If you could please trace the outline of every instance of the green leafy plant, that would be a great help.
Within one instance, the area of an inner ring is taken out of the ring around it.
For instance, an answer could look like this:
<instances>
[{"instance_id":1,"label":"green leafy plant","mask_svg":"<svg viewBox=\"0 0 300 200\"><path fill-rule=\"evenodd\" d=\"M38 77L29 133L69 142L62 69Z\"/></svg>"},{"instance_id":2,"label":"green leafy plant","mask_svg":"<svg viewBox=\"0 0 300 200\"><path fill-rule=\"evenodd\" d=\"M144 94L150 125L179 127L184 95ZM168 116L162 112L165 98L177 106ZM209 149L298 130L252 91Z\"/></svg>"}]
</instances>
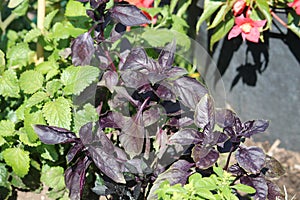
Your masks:
<instances>
[{"instance_id":1,"label":"green leafy plant","mask_svg":"<svg viewBox=\"0 0 300 200\"><path fill-rule=\"evenodd\" d=\"M206 199L213 200L238 200L238 192L242 192L245 194L253 194L257 191L252 187L246 185L238 183L239 184L234 184L236 177L219 167L213 167L214 173L208 177L204 177L198 172L192 174L188 179L188 183L183 186L180 184L170 185L168 181L164 181L156 191L159 200L177 200L181 199L190 200Z\"/></svg>"}]
</instances>

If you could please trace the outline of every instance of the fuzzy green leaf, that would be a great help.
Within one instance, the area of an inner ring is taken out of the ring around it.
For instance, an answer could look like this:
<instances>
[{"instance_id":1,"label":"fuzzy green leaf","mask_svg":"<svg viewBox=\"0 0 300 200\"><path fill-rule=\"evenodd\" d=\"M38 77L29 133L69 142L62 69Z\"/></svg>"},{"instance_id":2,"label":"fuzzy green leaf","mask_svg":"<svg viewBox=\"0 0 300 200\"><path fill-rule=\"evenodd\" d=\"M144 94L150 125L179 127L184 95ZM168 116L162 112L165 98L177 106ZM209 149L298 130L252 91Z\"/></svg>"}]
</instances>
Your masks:
<instances>
[{"instance_id":1,"label":"fuzzy green leaf","mask_svg":"<svg viewBox=\"0 0 300 200\"><path fill-rule=\"evenodd\" d=\"M31 61L34 54L34 52L30 50L30 49L27 43L18 43L18 44L13 46L7 50L8 65L11 66L16 66L20 67L25 66Z\"/></svg>"},{"instance_id":2,"label":"fuzzy green leaf","mask_svg":"<svg viewBox=\"0 0 300 200\"><path fill-rule=\"evenodd\" d=\"M29 152L19 148L7 148L9 149L5 149L2 153L4 159L7 165L11 166L13 170L18 176L23 177L29 172L30 162Z\"/></svg>"},{"instance_id":3,"label":"fuzzy green leaf","mask_svg":"<svg viewBox=\"0 0 300 200\"><path fill-rule=\"evenodd\" d=\"M28 43L29 42L34 41L32 40L37 39L41 34L42 36L41 30L37 28L33 29L32 29L28 32L27 33L25 36L24 41Z\"/></svg>"},{"instance_id":4,"label":"fuzzy green leaf","mask_svg":"<svg viewBox=\"0 0 300 200\"><path fill-rule=\"evenodd\" d=\"M0 187L7 187L8 185L8 175L9 175L7 170L5 166L5 164L1 163L0 164Z\"/></svg>"},{"instance_id":5,"label":"fuzzy green leaf","mask_svg":"<svg viewBox=\"0 0 300 200\"><path fill-rule=\"evenodd\" d=\"M96 111L95 107L90 104L86 104L83 108L83 110L79 110L79 111L75 113L74 120L75 127L73 128L75 129L74 132L78 132L81 126L82 126L89 122L94 122L98 120L99 118L99 117Z\"/></svg>"},{"instance_id":6,"label":"fuzzy green leaf","mask_svg":"<svg viewBox=\"0 0 300 200\"><path fill-rule=\"evenodd\" d=\"M64 175L64 170L63 168L59 166L53 167L47 166L49 165L44 165L42 169L41 180L45 185L56 190L60 190L65 188Z\"/></svg>"},{"instance_id":7,"label":"fuzzy green leaf","mask_svg":"<svg viewBox=\"0 0 300 200\"><path fill-rule=\"evenodd\" d=\"M54 96L55 93L59 91L58 90L62 87L62 85L61 81L57 79L53 79L53 80L47 82L46 86L46 90L48 94L48 95L53 96Z\"/></svg>"},{"instance_id":8,"label":"fuzzy green leaf","mask_svg":"<svg viewBox=\"0 0 300 200\"><path fill-rule=\"evenodd\" d=\"M65 14L65 16L70 17L86 16L86 9L83 5L83 4L79 2L74 0L70 0L67 4Z\"/></svg>"},{"instance_id":9,"label":"fuzzy green leaf","mask_svg":"<svg viewBox=\"0 0 300 200\"><path fill-rule=\"evenodd\" d=\"M25 113L24 126L26 133L30 143L34 143L38 138L38 136L34 130L33 127L34 124L46 124L43 116L42 111L39 110L39 111L32 113L27 112Z\"/></svg>"},{"instance_id":10,"label":"fuzzy green leaf","mask_svg":"<svg viewBox=\"0 0 300 200\"><path fill-rule=\"evenodd\" d=\"M242 192L244 192L248 194L254 194L256 191L254 188L247 185L241 184L235 184L237 185L231 186L231 187Z\"/></svg>"},{"instance_id":11,"label":"fuzzy green leaf","mask_svg":"<svg viewBox=\"0 0 300 200\"><path fill-rule=\"evenodd\" d=\"M59 9L55 9L57 10L54 10L48 14L46 15L44 23L44 27L45 29L49 29L52 21L53 21L53 19L57 13L58 13Z\"/></svg>"},{"instance_id":12,"label":"fuzzy green leaf","mask_svg":"<svg viewBox=\"0 0 300 200\"><path fill-rule=\"evenodd\" d=\"M2 74L5 68L5 63L6 65L5 59L5 55L0 49L0 76Z\"/></svg>"},{"instance_id":13,"label":"fuzzy green leaf","mask_svg":"<svg viewBox=\"0 0 300 200\"><path fill-rule=\"evenodd\" d=\"M90 66L81 66L77 67L73 66L71 66L64 70L61 76L61 80L62 82L65 86L64 90L65 94L73 94L77 95L79 94L94 81L98 78L100 72L98 68Z\"/></svg>"},{"instance_id":14,"label":"fuzzy green leaf","mask_svg":"<svg viewBox=\"0 0 300 200\"><path fill-rule=\"evenodd\" d=\"M18 98L19 96L19 91L20 91L17 77L15 72L14 71L9 69L10 70L5 71L0 78L0 95L2 95L5 97L13 97Z\"/></svg>"},{"instance_id":15,"label":"fuzzy green leaf","mask_svg":"<svg viewBox=\"0 0 300 200\"><path fill-rule=\"evenodd\" d=\"M4 120L0 121L0 136L6 137L7 136L13 136L15 132L15 125L12 121L8 120Z\"/></svg>"},{"instance_id":16,"label":"fuzzy green leaf","mask_svg":"<svg viewBox=\"0 0 300 200\"><path fill-rule=\"evenodd\" d=\"M1 146L6 143L6 141L1 135L0 137L0 146Z\"/></svg>"},{"instance_id":17,"label":"fuzzy green leaf","mask_svg":"<svg viewBox=\"0 0 300 200\"><path fill-rule=\"evenodd\" d=\"M26 103L26 107L31 107L38 104L43 101L47 99L48 99L48 97L47 93L40 91L38 92L37 92L30 97L27 101Z\"/></svg>"},{"instance_id":18,"label":"fuzzy green leaf","mask_svg":"<svg viewBox=\"0 0 300 200\"><path fill-rule=\"evenodd\" d=\"M32 70L28 70L21 74L20 79L20 86L24 93L31 94L35 93L38 90L43 87L44 78L42 74L37 71Z\"/></svg>"},{"instance_id":19,"label":"fuzzy green leaf","mask_svg":"<svg viewBox=\"0 0 300 200\"><path fill-rule=\"evenodd\" d=\"M43 108L42 111L46 120L48 124L52 126L56 126L67 129L70 129L71 121L71 111L70 104L68 100L62 97L60 97L53 101L51 101L46 103Z\"/></svg>"}]
</instances>

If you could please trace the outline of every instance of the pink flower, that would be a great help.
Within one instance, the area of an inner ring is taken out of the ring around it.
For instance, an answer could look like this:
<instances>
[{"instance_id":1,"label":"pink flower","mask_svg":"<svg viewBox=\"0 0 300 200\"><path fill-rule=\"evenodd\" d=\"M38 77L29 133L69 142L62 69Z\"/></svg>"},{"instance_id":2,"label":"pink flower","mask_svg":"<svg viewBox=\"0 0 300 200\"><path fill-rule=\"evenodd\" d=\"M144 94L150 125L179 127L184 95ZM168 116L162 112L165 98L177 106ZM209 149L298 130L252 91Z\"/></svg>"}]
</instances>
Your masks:
<instances>
[{"instance_id":1,"label":"pink flower","mask_svg":"<svg viewBox=\"0 0 300 200\"><path fill-rule=\"evenodd\" d=\"M300 0L294 0L293 2L286 4L290 7L293 7L295 10L298 16L299 14L300 16Z\"/></svg>"},{"instance_id":2,"label":"pink flower","mask_svg":"<svg viewBox=\"0 0 300 200\"><path fill-rule=\"evenodd\" d=\"M261 29L262 29L266 22L266 20L259 20L255 21L250 18L246 18L242 15L241 15L235 18L235 24L236 24L229 33L228 38L229 40L234 37L237 37L240 33L242 36L243 40L247 39L249 41L257 43L259 42L260 34Z\"/></svg>"},{"instance_id":3,"label":"pink flower","mask_svg":"<svg viewBox=\"0 0 300 200\"><path fill-rule=\"evenodd\" d=\"M129 3L135 5L138 7L141 7L148 8L152 7L152 5L154 1L155 0L125 0Z\"/></svg>"},{"instance_id":4,"label":"pink flower","mask_svg":"<svg viewBox=\"0 0 300 200\"><path fill-rule=\"evenodd\" d=\"M233 8L234 16L240 15L243 11L246 6L246 1L244 0L237 0L234 4L232 10Z\"/></svg>"}]
</instances>

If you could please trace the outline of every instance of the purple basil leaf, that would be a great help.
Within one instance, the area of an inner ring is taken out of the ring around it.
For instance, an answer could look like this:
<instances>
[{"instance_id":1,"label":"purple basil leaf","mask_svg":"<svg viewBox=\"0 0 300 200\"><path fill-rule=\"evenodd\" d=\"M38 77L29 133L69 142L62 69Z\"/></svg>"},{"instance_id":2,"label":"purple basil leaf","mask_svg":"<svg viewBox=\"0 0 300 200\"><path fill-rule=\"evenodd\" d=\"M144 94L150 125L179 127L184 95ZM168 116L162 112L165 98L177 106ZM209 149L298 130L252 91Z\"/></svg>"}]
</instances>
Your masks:
<instances>
[{"instance_id":1,"label":"purple basil leaf","mask_svg":"<svg viewBox=\"0 0 300 200\"><path fill-rule=\"evenodd\" d=\"M266 169L265 171L265 175L268 177L273 178L281 176L285 174L285 171L283 167L280 162L273 157L268 155L266 155L266 160L264 168Z\"/></svg>"},{"instance_id":2,"label":"purple basil leaf","mask_svg":"<svg viewBox=\"0 0 300 200\"><path fill-rule=\"evenodd\" d=\"M79 132L80 136L80 138L82 142L89 152L90 157L91 157L95 164L102 172L103 173L109 177L114 181L118 183L124 183L126 182L122 173L123 169L122 168L122 164L120 164L114 154L115 153L115 149L113 144L107 137L101 129L99 128L96 133L97 134L93 133L92 128L93 128L92 123L88 123L81 128Z\"/></svg>"},{"instance_id":3,"label":"purple basil leaf","mask_svg":"<svg viewBox=\"0 0 300 200\"><path fill-rule=\"evenodd\" d=\"M265 180L267 181L268 191L267 199L270 200L284 199L284 196L280 189L276 184L269 180Z\"/></svg>"},{"instance_id":4,"label":"purple basil leaf","mask_svg":"<svg viewBox=\"0 0 300 200\"><path fill-rule=\"evenodd\" d=\"M125 163L126 169L127 167L128 172L139 175L147 175L152 173L152 170L148 167L147 163L145 163L142 159L134 158L136 159L129 160Z\"/></svg>"},{"instance_id":5,"label":"purple basil leaf","mask_svg":"<svg viewBox=\"0 0 300 200\"><path fill-rule=\"evenodd\" d=\"M204 85L203 85L195 79L188 77L182 77L174 81L174 86L173 86L175 94L180 98L182 103L186 106L193 110L195 110L196 106L203 96L208 93L208 92Z\"/></svg>"},{"instance_id":6,"label":"purple basil leaf","mask_svg":"<svg viewBox=\"0 0 300 200\"><path fill-rule=\"evenodd\" d=\"M108 0L90 0L90 4L93 9L96 9L101 5L108 2Z\"/></svg>"},{"instance_id":7,"label":"purple basil leaf","mask_svg":"<svg viewBox=\"0 0 300 200\"><path fill-rule=\"evenodd\" d=\"M137 107L139 106L139 102L138 101L133 99L129 94L125 88L120 86L116 86L118 87L115 87L115 90L117 94L126 99L127 103L128 101Z\"/></svg>"},{"instance_id":8,"label":"purple basil leaf","mask_svg":"<svg viewBox=\"0 0 300 200\"><path fill-rule=\"evenodd\" d=\"M97 66L98 65L100 69L105 70L106 70L111 63L111 62L107 57L105 51L101 48L102 47L98 45L97 47L96 45L95 54L95 59L97 59L94 64L92 59L92 62L93 66Z\"/></svg>"},{"instance_id":9,"label":"purple basil leaf","mask_svg":"<svg viewBox=\"0 0 300 200\"><path fill-rule=\"evenodd\" d=\"M216 110L215 108L215 120L218 125L223 128L225 128L223 127L233 126L235 122L235 118L236 114L232 111L228 109L221 109L217 108Z\"/></svg>"},{"instance_id":10,"label":"purple basil leaf","mask_svg":"<svg viewBox=\"0 0 300 200\"><path fill-rule=\"evenodd\" d=\"M99 147L91 147L88 149L93 160L95 164L102 172L103 173L109 177L114 181L118 183L126 183L125 179L122 173L123 169L122 164L118 162L114 156L109 154L105 152Z\"/></svg>"},{"instance_id":11,"label":"purple basil leaf","mask_svg":"<svg viewBox=\"0 0 300 200\"><path fill-rule=\"evenodd\" d=\"M139 109L136 115L133 117L126 120L122 129L122 133L119 138L120 138L120 142L121 144L132 159L135 156L140 155L143 149L144 140L145 136L145 130L142 117L142 112L145 106L146 106L147 101L146 99Z\"/></svg>"},{"instance_id":12,"label":"purple basil leaf","mask_svg":"<svg viewBox=\"0 0 300 200\"><path fill-rule=\"evenodd\" d=\"M126 26L136 26L144 24L151 23L151 21L144 15L140 9L133 5L118 5L110 9L111 17L118 22L119 22Z\"/></svg>"},{"instance_id":13,"label":"purple basil leaf","mask_svg":"<svg viewBox=\"0 0 300 200\"><path fill-rule=\"evenodd\" d=\"M99 122L101 129L108 128L121 128L123 126L124 122L124 118L122 114L117 112L110 112L105 115L106 116L101 116L99 120Z\"/></svg>"},{"instance_id":14,"label":"purple basil leaf","mask_svg":"<svg viewBox=\"0 0 300 200\"><path fill-rule=\"evenodd\" d=\"M119 80L118 81L118 76L117 72L113 71L106 71L103 75L102 79L105 81L105 85L112 93L114 89L114 88L117 84Z\"/></svg>"},{"instance_id":15,"label":"purple basil leaf","mask_svg":"<svg viewBox=\"0 0 300 200\"><path fill-rule=\"evenodd\" d=\"M146 75L140 72L131 70L128 70L121 73L121 78L124 82L125 86L129 87L130 88L138 88L149 83L147 79Z\"/></svg>"},{"instance_id":16,"label":"purple basil leaf","mask_svg":"<svg viewBox=\"0 0 300 200\"><path fill-rule=\"evenodd\" d=\"M83 158L79 158L74 165L65 170L65 178L66 186L69 190L70 193L69 194L70 199L75 200L80 200L82 196L85 179L86 171L91 162L88 158L89 157L85 157Z\"/></svg>"},{"instance_id":17,"label":"purple basil leaf","mask_svg":"<svg viewBox=\"0 0 300 200\"><path fill-rule=\"evenodd\" d=\"M90 0L76 0L83 3L89 2L88 1Z\"/></svg>"},{"instance_id":18,"label":"purple basil leaf","mask_svg":"<svg viewBox=\"0 0 300 200\"><path fill-rule=\"evenodd\" d=\"M154 91L157 96L161 99L164 100L168 100L174 102L176 102L176 96L173 92L171 88L172 88L172 86L166 83L162 83L164 84L160 84L156 90Z\"/></svg>"},{"instance_id":19,"label":"purple basil leaf","mask_svg":"<svg viewBox=\"0 0 300 200\"><path fill-rule=\"evenodd\" d=\"M158 58L158 61L160 65L164 68L167 67L171 67L174 61L174 54L176 50L176 41L174 40L166 46L165 47L161 52Z\"/></svg>"},{"instance_id":20,"label":"purple basil leaf","mask_svg":"<svg viewBox=\"0 0 300 200\"><path fill-rule=\"evenodd\" d=\"M90 63L92 59L92 57L95 51L94 43L93 38L89 35L91 34L87 32L81 35L80 35L72 41L71 48L72 52L71 57L72 55L72 64L75 66L79 66L90 65Z\"/></svg>"},{"instance_id":21,"label":"purple basil leaf","mask_svg":"<svg viewBox=\"0 0 300 200\"><path fill-rule=\"evenodd\" d=\"M222 148L223 148L225 143L229 138L225 133L221 132L219 132L220 134L218 138L217 145Z\"/></svg>"},{"instance_id":22,"label":"purple basil leaf","mask_svg":"<svg viewBox=\"0 0 300 200\"><path fill-rule=\"evenodd\" d=\"M169 141L172 143L178 143L176 144L186 145L197 144L203 141L203 139L198 131L194 129L190 128L185 128L187 129L182 129L178 131L170 137Z\"/></svg>"},{"instance_id":23,"label":"purple basil leaf","mask_svg":"<svg viewBox=\"0 0 300 200\"><path fill-rule=\"evenodd\" d=\"M86 14L94 21L96 21L95 12L92 10L86 10Z\"/></svg>"},{"instance_id":24,"label":"purple basil leaf","mask_svg":"<svg viewBox=\"0 0 300 200\"><path fill-rule=\"evenodd\" d=\"M253 199L261 200L265 200L267 198L268 190L268 186L266 181L263 177L259 176L255 177L249 176L244 176L240 178L240 181L241 183L252 187L255 188L256 192L253 197Z\"/></svg>"},{"instance_id":25,"label":"purple basil leaf","mask_svg":"<svg viewBox=\"0 0 300 200\"><path fill-rule=\"evenodd\" d=\"M255 134L264 132L268 127L269 126L269 122L266 120L255 120L251 121L248 121L244 123L244 129L245 129L242 133L238 134L245 137L249 137L248 138Z\"/></svg>"},{"instance_id":26,"label":"purple basil leaf","mask_svg":"<svg viewBox=\"0 0 300 200\"><path fill-rule=\"evenodd\" d=\"M74 146L71 147L66 156L67 162L68 163L70 163L74 158L77 154L78 153L84 148L83 144L80 142L76 143L75 142Z\"/></svg>"},{"instance_id":27,"label":"purple basil leaf","mask_svg":"<svg viewBox=\"0 0 300 200\"><path fill-rule=\"evenodd\" d=\"M123 65L121 70L125 70L129 69L132 70L136 70L140 69L145 68L145 66L149 65L149 62L148 57L144 49L142 48L134 48L136 49L132 49L126 58L126 60L124 64Z\"/></svg>"},{"instance_id":28,"label":"purple basil leaf","mask_svg":"<svg viewBox=\"0 0 300 200\"><path fill-rule=\"evenodd\" d=\"M251 147L242 147L240 146L236 153L235 158L236 156L237 161L242 168L246 171L251 173L256 174L260 173L261 169L263 168L265 164L266 156L262 149L258 147L253 146Z\"/></svg>"},{"instance_id":29,"label":"purple basil leaf","mask_svg":"<svg viewBox=\"0 0 300 200\"><path fill-rule=\"evenodd\" d=\"M198 127L204 129L205 126L209 124L210 128L209 131L212 131L214 127L215 121L215 116L214 103L212 97L208 94L207 94L203 96L199 102L196 107L194 116L195 124Z\"/></svg>"},{"instance_id":30,"label":"purple basil leaf","mask_svg":"<svg viewBox=\"0 0 300 200\"><path fill-rule=\"evenodd\" d=\"M164 74L170 79L172 79L182 77L182 76L187 74L188 73L186 69L179 67L173 67L171 68L165 69Z\"/></svg>"},{"instance_id":31,"label":"purple basil leaf","mask_svg":"<svg viewBox=\"0 0 300 200\"><path fill-rule=\"evenodd\" d=\"M229 172L235 176L241 176L245 174L246 172L237 164L233 164L235 165L231 165L228 169L228 173Z\"/></svg>"},{"instance_id":32,"label":"purple basil leaf","mask_svg":"<svg viewBox=\"0 0 300 200\"><path fill-rule=\"evenodd\" d=\"M76 142L77 140L77 139L74 133L68 130L52 126L42 125L34 125L34 129L35 131L38 135L41 141L46 144L58 144Z\"/></svg>"},{"instance_id":33,"label":"purple basil leaf","mask_svg":"<svg viewBox=\"0 0 300 200\"><path fill-rule=\"evenodd\" d=\"M189 170L193 165L194 164L187 162L189 161L182 160L178 160L170 166L170 168L164 172L159 174L159 175L153 184L148 196L147 199L157 199L157 194L156 196L155 192L163 182L167 180L171 186L179 183L183 185L186 183L187 179L190 174Z\"/></svg>"},{"instance_id":34,"label":"purple basil leaf","mask_svg":"<svg viewBox=\"0 0 300 200\"><path fill-rule=\"evenodd\" d=\"M126 26L122 25L124 24L118 23L116 24L115 24L110 35L109 41L111 42L115 42L121 38L122 36L126 31Z\"/></svg>"},{"instance_id":35,"label":"purple basil leaf","mask_svg":"<svg viewBox=\"0 0 300 200\"><path fill-rule=\"evenodd\" d=\"M168 136L166 131L162 129L159 129L158 131L157 129L154 147L159 153L157 157L160 158L161 158L161 157L165 152L166 151L168 146L167 147L168 141Z\"/></svg>"},{"instance_id":36,"label":"purple basil leaf","mask_svg":"<svg viewBox=\"0 0 300 200\"><path fill-rule=\"evenodd\" d=\"M202 147L198 145L195 145L192 151L192 157L196 164L196 168L197 167L201 169L206 169L212 166L215 164L219 157L219 153L215 149L207 147Z\"/></svg>"},{"instance_id":37,"label":"purple basil leaf","mask_svg":"<svg viewBox=\"0 0 300 200\"><path fill-rule=\"evenodd\" d=\"M143 112L143 116L144 126L146 127L151 125L158 121L160 118L161 111L160 110L158 107L151 107L151 108Z\"/></svg>"}]
</instances>

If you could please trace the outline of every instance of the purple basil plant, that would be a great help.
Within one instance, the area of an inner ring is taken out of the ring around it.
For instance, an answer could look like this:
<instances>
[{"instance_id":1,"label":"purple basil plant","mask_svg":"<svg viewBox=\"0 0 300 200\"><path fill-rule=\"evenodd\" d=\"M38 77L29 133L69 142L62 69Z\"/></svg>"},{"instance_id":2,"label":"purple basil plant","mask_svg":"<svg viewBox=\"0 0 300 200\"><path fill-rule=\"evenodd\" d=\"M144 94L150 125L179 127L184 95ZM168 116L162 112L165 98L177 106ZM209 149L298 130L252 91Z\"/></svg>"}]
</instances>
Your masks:
<instances>
[{"instance_id":1,"label":"purple basil plant","mask_svg":"<svg viewBox=\"0 0 300 200\"><path fill-rule=\"evenodd\" d=\"M113 62L109 51L106 47L119 39L127 26L134 26L150 22L147 18L137 7L124 2L115 4L112 8L105 10L107 0L98 1L92 0L81 0L81 2L90 3L92 10L86 10L94 23L93 27L86 33L77 37L72 43L72 61L75 66L90 65L97 60L102 71L96 94L96 105L99 115L99 121L87 123L79 129L79 138L73 132L57 127L36 124L34 128L43 144L72 144L66 158L69 167L65 170L65 183L70 192L70 199L75 200L82 198L87 172L91 171L98 174L103 179L103 184L95 184L92 191L101 196L108 196L112 199L156 199L155 191L163 181L168 180L171 185L179 183L185 184L191 173L195 172L207 175L213 173L212 166L217 165L221 154L228 154L226 163L223 168L234 175L237 181L255 188L254 199L274 199L282 195L278 186L269 179L283 174L282 166L273 158L265 154L262 149L254 146L248 148L243 144L246 138L265 131L269 124L266 120L253 120L242 123L238 116L232 110L215 108L213 99L205 85L193 78L187 76L187 72L184 68L173 66L176 49L175 41L169 44L160 51L157 59L150 58L142 47L133 48L125 53L119 53L119 62ZM105 36L105 27L114 24L109 36ZM235 163L231 158L235 154Z\"/></svg>"}]
</instances>

